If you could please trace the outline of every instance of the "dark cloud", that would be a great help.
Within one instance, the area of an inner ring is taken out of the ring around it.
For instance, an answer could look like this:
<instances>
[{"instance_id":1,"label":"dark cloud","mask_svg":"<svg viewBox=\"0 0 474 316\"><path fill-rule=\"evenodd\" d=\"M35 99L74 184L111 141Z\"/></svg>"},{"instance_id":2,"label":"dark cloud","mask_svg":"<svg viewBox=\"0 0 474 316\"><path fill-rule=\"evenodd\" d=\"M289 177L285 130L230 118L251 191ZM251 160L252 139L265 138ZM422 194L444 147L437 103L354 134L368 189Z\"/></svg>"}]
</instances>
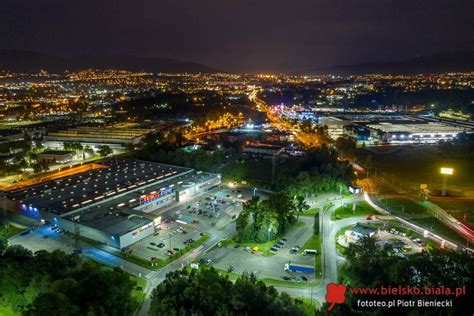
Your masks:
<instances>
[{"instance_id":1,"label":"dark cloud","mask_svg":"<svg viewBox=\"0 0 474 316\"><path fill-rule=\"evenodd\" d=\"M345 0L284 0L85 0L0 0L0 47L30 50L69 55L82 54L115 54L120 53L177 58L200 62L222 69L242 71L269 70L292 71L336 64L347 64L375 60L390 60L450 50L474 49L474 38L472 14L474 7L473 0L440 1L436 0Z\"/></svg>"}]
</instances>

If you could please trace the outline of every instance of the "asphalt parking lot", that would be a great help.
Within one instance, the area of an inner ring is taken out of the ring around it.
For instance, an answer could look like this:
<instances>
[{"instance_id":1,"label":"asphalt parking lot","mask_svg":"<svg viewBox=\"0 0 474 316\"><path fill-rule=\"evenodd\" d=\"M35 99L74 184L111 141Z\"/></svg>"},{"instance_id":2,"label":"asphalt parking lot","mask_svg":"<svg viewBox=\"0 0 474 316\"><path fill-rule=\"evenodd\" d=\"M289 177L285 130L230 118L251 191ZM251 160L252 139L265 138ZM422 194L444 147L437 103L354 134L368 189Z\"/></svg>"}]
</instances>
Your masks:
<instances>
[{"instance_id":1,"label":"asphalt parking lot","mask_svg":"<svg viewBox=\"0 0 474 316\"><path fill-rule=\"evenodd\" d=\"M198 240L203 232L207 232L211 228L218 229L223 229L236 218L242 209L242 201L245 196L236 190L231 190L224 189L220 190L213 190L200 195L199 196L184 203L178 204L161 213L162 219L161 230L156 234L145 238L127 248L135 255L147 259L154 257L165 259L168 251L176 252L185 247L184 242L190 239L194 240Z\"/></svg>"},{"instance_id":2,"label":"asphalt parking lot","mask_svg":"<svg viewBox=\"0 0 474 316\"><path fill-rule=\"evenodd\" d=\"M160 259L165 259L170 250L173 254L186 246L184 242L190 239L194 241L199 240L201 232L192 225L185 225L170 221L169 223L162 223L162 230L157 234L149 236L135 243L127 249L135 255L144 258L148 260L152 257L156 257Z\"/></svg>"},{"instance_id":3,"label":"asphalt parking lot","mask_svg":"<svg viewBox=\"0 0 474 316\"><path fill-rule=\"evenodd\" d=\"M266 278L281 279L284 277L292 277L304 275L311 282L314 278L314 274L303 274L284 271L284 265L289 262L315 266L315 256L305 256L300 253L294 254L290 253L291 248L297 246L301 247L312 237L313 231L313 217L300 217L300 221L304 222L304 226L294 228L282 237L288 240L282 248L270 256L264 256L261 252L253 253L247 249L241 247L237 248L232 244L226 247L213 249L208 255L208 259L211 259L212 263L215 267L226 271L232 266L234 273L241 274L245 271L255 273L258 278Z\"/></svg>"},{"instance_id":4,"label":"asphalt parking lot","mask_svg":"<svg viewBox=\"0 0 474 316\"><path fill-rule=\"evenodd\" d=\"M41 250L45 250L50 252L58 249L62 250L67 253L72 253L74 249L74 241L64 234L61 234L56 231L52 230L52 227L48 226L42 226L35 229L24 235L20 234L13 236L9 239L9 244L13 246L14 245L20 245L34 252Z\"/></svg>"}]
</instances>

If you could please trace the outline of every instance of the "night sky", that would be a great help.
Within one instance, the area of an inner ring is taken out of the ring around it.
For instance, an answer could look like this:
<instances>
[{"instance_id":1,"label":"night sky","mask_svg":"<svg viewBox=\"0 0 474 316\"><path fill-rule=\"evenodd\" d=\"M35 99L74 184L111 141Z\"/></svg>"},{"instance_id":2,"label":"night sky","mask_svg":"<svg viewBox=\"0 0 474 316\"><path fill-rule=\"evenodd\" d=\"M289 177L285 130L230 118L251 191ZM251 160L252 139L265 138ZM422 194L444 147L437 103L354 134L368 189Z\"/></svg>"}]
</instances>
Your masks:
<instances>
[{"instance_id":1,"label":"night sky","mask_svg":"<svg viewBox=\"0 0 474 316\"><path fill-rule=\"evenodd\" d=\"M350 64L371 61L390 61L446 51L474 49L474 0L399 0L395 1L381 0L326 1L312 0L90 0L0 0L0 48L29 50L62 55L81 55L132 54L140 56L167 57L198 62L223 70L236 71L302 71L331 65Z\"/></svg>"}]
</instances>

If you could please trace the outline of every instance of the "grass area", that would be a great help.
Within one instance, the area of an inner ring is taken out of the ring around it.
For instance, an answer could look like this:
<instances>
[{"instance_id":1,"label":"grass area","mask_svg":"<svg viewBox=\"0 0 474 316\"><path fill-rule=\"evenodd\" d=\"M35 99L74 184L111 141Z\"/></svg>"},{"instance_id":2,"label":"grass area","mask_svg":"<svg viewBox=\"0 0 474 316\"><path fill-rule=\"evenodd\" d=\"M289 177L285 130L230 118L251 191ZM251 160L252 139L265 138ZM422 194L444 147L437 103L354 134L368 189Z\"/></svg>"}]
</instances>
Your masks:
<instances>
[{"instance_id":1,"label":"grass area","mask_svg":"<svg viewBox=\"0 0 474 316\"><path fill-rule=\"evenodd\" d=\"M268 278L262 278L264 279L259 279L264 282L268 285L281 286L303 287L311 287L315 285L317 283L313 282L303 282L287 281L278 279Z\"/></svg>"},{"instance_id":2,"label":"grass area","mask_svg":"<svg viewBox=\"0 0 474 316\"><path fill-rule=\"evenodd\" d=\"M318 273L322 271L321 242L321 238L320 234L315 234L301 247L300 252L301 254L306 249L316 249L318 253L315 257L315 267L316 275L318 275Z\"/></svg>"},{"instance_id":3,"label":"grass area","mask_svg":"<svg viewBox=\"0 0 474 316\"><path fill-rule=\"evenodd\" d=\"M8 307L2 306L0 306L0 315L5 316L19 316L22 314L20 313L15 312Z\"/></svg>"},{"instance_id":4,"label":"grass area","mask_svg":"<svg viewBox=\"0 0 474 316\"><path fill-rule=\"evenodd\" d=\"M427 214L427 209L420 204L411 200L406 199L394 198L387 199L382 199L381 204L385 206L395 213L409 215L414 215Z\"/></svg>"},{"instance_id":5,"label":"grass area","mask_svg":"<svg viewBox=\"0 0 474 316\"><path fill-rule=\"evenodd\" d=\"M348 206L344 206L337 208L331 216L331 220L333 220L333 221L351 217L355 217L366 216L376 214L376 212L367 202L363 201L356 203L356 207L354 212L352 209L353 205L352 203L347 205Z\"/></svg>"},{"instance_id":6,"label":"grass area","mask_svg":"<svg viewBox=\"0 0 474 316\"><path fill-rule=\"evenodd\" d=\"M293 297L294 303L302 306L304 311L304 315L308 316L312 316L315 315L315 312L318 307L317 304L310 299L301 297Z\"/></svg>"},{"instance_id":7,"label":"grass area","mask_svg":"<svg viewBox=\"0 0 474 316\"><path fill-rule=\"evenodd\" d=\"M225 271L225 270L214 267L213 268L217 271L223 276L227 276L229 279L230 280L234 281L241 276L239 274L232 272ZM205 269L210 267L205 265L204 265L200 265L199 268L201 269Z\"/></svg>"},{"instance_id":8,"label":"grass area","mask_svg":"<svg viewBox=\"0 0 474 316\"><path fill-rule=\"evenodd\" d=\"M318 208L311 208L306 210L300 215L305 216L309 216L314 217L318 212L319 214L320 209Z\"/></svg>"},{"instance_id":9,"label":"grass area","mask_svg":"<svg viewBox=\"0 0 474 316\"><path fill-rule=\"evenodd\" d=\"M460 221L474 224L474 199L461 199L457 200L449 199L445 200L437 199L435 200L431 200L432 203L437 205L447 211L451 215Z\"/></svg>"},{"instance_id":10,"label":"grass area","mask_svg":"<svg viewBox=\"0 0 474 316\"><path fill-rule=\"evenodd\" d=\"M146 280L142 278L136 276L130 275L130 280L134 282L135 286L133 290L132 291L132 296L138 303L139 304L141 303L145 296Z\"/></svg>"},{"instance_id":11,"label":"grass area","mask_svg":"<svg viewBox=\"0 0 474 316\"><path fill-rule=\"evenodd\" d=\"M453 241L465 244L466 240L461 237L442 223L437 218L433 217L423 218L414 218L410 220L424 228L442 236Z\"/></svg>"},{"instance_id":12,"label":"grass area","mask_svg":"<svg viewBox=\"0 0 474 316\"><path fill-rule=\"evenodd\" d=\"M474 165L470 159L458 159L455 157L440 155L436 146L399 146L401 147L390 146L390 148L371 148L373 166L377 168L377 173L384 176L391 184L393 180L396 187L409 188L419 188L420 184L424 183L428 184L428 189L438 195L442 185L442 178L440 174L440 168L443 166L454 168L455 172L449 179L448 188L448 195L462 195L470 191L469 195L472 196L474 189L474 183L471 176L474 172Z\"/></svg>"},{"instance_id":13,"label":"grass area","mask_svg":"<svg viewBox=\"0 0 474 316\"><path fill-rule=\"evenodd\" d=\"M0 239L7 239L19 233L24 230L24 229L16 227L17 226L9 225L8 227L4 227L3 224L0 228Z\"/></svg>"},{"instance_id":14,"label":"grass area","mask_svg":"<svg viewBox=\"0 0 474 316\"><path fill-rule=\"evenodd\" d=\"M209 237L208 235L204 235L197 240L183 248L180 251L176 252L166 260L165 265L175 260L183 255L189 251L195 248L196 248L206 241Z\"/></svg>"}]
</instances>

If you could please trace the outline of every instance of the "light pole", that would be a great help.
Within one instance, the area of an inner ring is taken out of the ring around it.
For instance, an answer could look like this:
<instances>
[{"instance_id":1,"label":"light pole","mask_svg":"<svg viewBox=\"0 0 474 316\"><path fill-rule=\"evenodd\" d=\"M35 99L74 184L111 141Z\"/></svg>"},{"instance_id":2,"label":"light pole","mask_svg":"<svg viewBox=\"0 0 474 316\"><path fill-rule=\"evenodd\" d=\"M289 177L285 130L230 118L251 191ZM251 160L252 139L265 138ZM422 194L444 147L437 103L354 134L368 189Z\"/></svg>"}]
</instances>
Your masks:
<instances>
[{"instance_id":1,"label":"light pole","mask_svg":"<svg viewBox=\"0 0 474 316\"><path fill-rule=\"evenodd\" d=\"M267 241L270 241L270 237L271 227L271 223L268 228L267 235Z\"/></svg>"},{"instance_id":2,"label":"light pole","mask_svg":"<svg viewBox=\"0 0 474 316\"><path fill-rule=\"evenodd\" d=\"M254 186L253 192L253 196L256 196L256 192L257 188L255 187Z\"/></svg>"},{"instance_id":3,"label":"light pole","mask_svg":"<svg viewBox=\"0 0 474 316\"><path fill-rule=\"evenodd\" d=\"M352 209L354 215L355 215L356 203L356 195L358 195L360 191L360 188L356 187L349 186L349 191L353 194L353 198Z\"/></svg>"},{"instance_id":4,"label":"light pole","mask_svg":"<svg viewBox=\"0 0 474 316\"><path fill-rule=\"evenodd\" d=\"M454 171L454 169L453 168L443 167L440 170L440 172L443 176L443 181L441 194L442 196L446 196L447 186L448 180L448 176L453 175Z\"/></svg>"}]
</instances>

